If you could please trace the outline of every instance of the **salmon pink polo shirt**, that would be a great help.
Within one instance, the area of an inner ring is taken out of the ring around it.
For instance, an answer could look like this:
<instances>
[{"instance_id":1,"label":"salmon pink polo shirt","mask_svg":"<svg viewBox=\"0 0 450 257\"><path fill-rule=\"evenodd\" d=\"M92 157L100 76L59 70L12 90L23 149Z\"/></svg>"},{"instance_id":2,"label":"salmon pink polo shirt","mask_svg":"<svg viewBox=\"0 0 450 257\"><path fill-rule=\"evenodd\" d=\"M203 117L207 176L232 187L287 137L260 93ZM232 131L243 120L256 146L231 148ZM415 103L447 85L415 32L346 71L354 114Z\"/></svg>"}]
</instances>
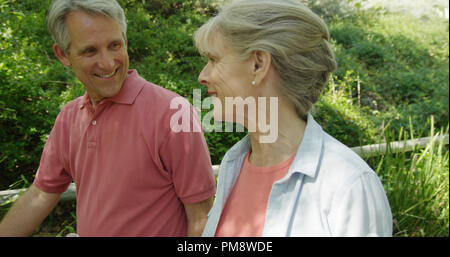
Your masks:
<instances>
[{"instance_id":1,"label":"salmon pink polo shirt","mask_svg":"<svg viewBox=\"0 0 450 257\"><path fill-rule=\"evenodd\" d=\"M81 236L187 236L187 220L183 204L189 204L206 200L215 194L215 183L208 148L202 133L194 132L173 132L170 127L171 116L179 110L169 108L172 99L180 97L175 93L148 82L139 76L136 70L131 70L121 90L116 96L101 101L94 112L87 94L68 103L58 115L43 152L39 168L34 181L36 187L47 193L63 193L72 181L76 183L77 209L77 233ZM189 103L192 125L199 126L200 122Z\"/></svg>"}]
</instances>

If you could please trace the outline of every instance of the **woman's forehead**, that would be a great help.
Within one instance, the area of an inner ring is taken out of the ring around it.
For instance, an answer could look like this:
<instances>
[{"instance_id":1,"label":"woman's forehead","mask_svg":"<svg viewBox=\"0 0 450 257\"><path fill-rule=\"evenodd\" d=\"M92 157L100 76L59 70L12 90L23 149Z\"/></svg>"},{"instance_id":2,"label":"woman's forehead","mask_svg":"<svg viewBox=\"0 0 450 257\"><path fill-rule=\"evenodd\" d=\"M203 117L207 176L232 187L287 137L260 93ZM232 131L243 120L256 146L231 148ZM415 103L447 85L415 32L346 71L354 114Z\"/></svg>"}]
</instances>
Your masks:
<instances>
[{"instance_id":1,"label":"woman's forehead","mask_svg":"<svg viewBox=\"0 0 450 257\"><path fill-rule=\"evenodd\" d=\"M219 33L212 33L208 38L203 47L203 50L204 54L208 55L217 56L221 56L225 54L230 52L231 49L228 46L224 37L224 36Z\"/></svg>"}]
</instances>

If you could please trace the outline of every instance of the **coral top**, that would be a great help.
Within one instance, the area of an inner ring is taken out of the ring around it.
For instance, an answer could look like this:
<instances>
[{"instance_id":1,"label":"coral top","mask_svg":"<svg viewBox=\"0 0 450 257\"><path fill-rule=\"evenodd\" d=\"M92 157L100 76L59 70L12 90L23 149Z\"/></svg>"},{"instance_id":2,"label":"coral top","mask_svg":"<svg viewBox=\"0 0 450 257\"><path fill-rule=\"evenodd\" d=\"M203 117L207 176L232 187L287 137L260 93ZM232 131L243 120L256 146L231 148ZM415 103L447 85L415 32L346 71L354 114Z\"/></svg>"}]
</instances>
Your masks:
<instances>
[{"instance_id":1,"label":"coral top","mask_svg":"<svg viewBox=\"0 0 450 257\"><path fill-rule=\"evenodd\" d=\"M257 167L252 165L249 161L250 150L244 160L239 177L227 201L217 228L215 236L222 237L261 237L264 227L267 205L272 186L274 183L286 175L293 160L294 160L295 154L287 160L274 166L268 167Z\"/></svg>"}]
</instances>

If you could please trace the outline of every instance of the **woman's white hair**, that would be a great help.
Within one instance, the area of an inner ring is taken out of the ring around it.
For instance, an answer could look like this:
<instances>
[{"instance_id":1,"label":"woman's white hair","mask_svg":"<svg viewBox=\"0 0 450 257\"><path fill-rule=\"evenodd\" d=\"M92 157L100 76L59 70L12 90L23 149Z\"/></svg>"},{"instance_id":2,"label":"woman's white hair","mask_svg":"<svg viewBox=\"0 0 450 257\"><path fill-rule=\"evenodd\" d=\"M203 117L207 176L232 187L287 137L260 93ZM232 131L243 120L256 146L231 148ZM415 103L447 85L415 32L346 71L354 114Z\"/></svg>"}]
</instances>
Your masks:
<instances>
[{"instance_id":1,"label":"woman's white hair","mask_svg":"<svg viewBox=\"0 0 450 257\"><path fill-rule=\"evenodd\" d=\"M98 15L104 15L113 19L119 23L124 40L126 40L126 36L127 26L125 16L123 10L116 0L54 0L48 12L47 19L48 28L56 44L60 47L68 54L71 40L65 21L69 12L74 11L81 11Z\"/></svg>"},{"instance_id":2,"label":"woman's white hair","mask_svg":"<svg viewBox=\"0 0 450 257\"><path fill-rule=\"evenodd\" d=\"M336 70L337 64L329 42L330 36L326 25L322 19L297 0L237 0L225 5L221 11L196 31L194 35L195 45L201 54L212 53L214 46L214 38L221 36L227 46L246 59L255 51L266 51L271 54L274 66L282 82L281 92L295 105L298 116L303 118L306 114L318 100L322 91L332 72Z\"/></svg>"}]
</instances>

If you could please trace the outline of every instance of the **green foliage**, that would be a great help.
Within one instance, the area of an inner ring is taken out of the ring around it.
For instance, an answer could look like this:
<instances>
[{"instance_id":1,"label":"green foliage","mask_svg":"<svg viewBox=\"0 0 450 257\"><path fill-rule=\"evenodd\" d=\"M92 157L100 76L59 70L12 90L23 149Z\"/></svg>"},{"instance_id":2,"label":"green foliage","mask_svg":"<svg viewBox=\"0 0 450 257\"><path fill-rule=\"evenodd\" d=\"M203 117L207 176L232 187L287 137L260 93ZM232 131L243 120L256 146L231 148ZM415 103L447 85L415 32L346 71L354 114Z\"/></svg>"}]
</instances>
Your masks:
<instances>
[{"instance_id":1,"label":"green foliage","mask_svg":"<svg viewBox=\"0 0 450 257\"><path fill-rule=\"evenodd\" d=\"M365 62L367 66L375 66L382 67L384 63L384 53L382 48L376 45L370 43L363 42L356 44L352 49L352 54L357 56L360 61Z\"/></svg>"},{"instance_id":2,"label":"green foliage","mask_svg":"<svg viewBox=\"0 0 450 257\"><path fill-rule=\"evenodd\" d=\"M339 66L334 78L337 84L345 80L348 71L352 71L354 77L359 76L360 80L361 92L360 96L362 105L369 107L368 113L372 115L379 127L390 120L392 128L398 130L407 123L410 116L417 130L426 131L426 126L424 122L430 115L434 115L436 125L442 127L448 123L448 90L449 86L448 73L449 66L448 59L448 20L442 20L437 18L433 20L421 20L397 14L390 14L379 12L359 12L354 15L341 19L336 18L329 21L329 26L332 39ZM353 92L352 99L356 96L355 83L348 88Z\"/></svg>"},{"instance_id":3,"label":"green foliage","mask_svg":"<svg viewBox=\"0 0 450 257\"><path fill-rule=\"evenodd\" d=\"M51 57L51 38L46 34L45 11L37 11L35 1L13 1L1 4L2 11L0 33L1 38L0 49L0 103L0 171L0 185L3 189L16 180L19 174L24 174L31 181L41 154L46 137L53 124L55 118L59 110L61 92L67 88L67 75L62 67Z\"/></svg>"},{"instance_id":4,"label":"green foliage","mask_svg":"<svg viewBox=\"0 0 450 257\"><path fill-rule=\"evenodd\" d=\"M338 91L333 91L331 90L323 94L321 100L316 104L314 114L315 117L325 131L350 147L355 146L370 144L377 141L377 131L369 116L363 112L361 112L358 106L353 107L353 103L349 98L344 96L349 92L345 92L343 87Z\"/></svg>"}]
</instances>

